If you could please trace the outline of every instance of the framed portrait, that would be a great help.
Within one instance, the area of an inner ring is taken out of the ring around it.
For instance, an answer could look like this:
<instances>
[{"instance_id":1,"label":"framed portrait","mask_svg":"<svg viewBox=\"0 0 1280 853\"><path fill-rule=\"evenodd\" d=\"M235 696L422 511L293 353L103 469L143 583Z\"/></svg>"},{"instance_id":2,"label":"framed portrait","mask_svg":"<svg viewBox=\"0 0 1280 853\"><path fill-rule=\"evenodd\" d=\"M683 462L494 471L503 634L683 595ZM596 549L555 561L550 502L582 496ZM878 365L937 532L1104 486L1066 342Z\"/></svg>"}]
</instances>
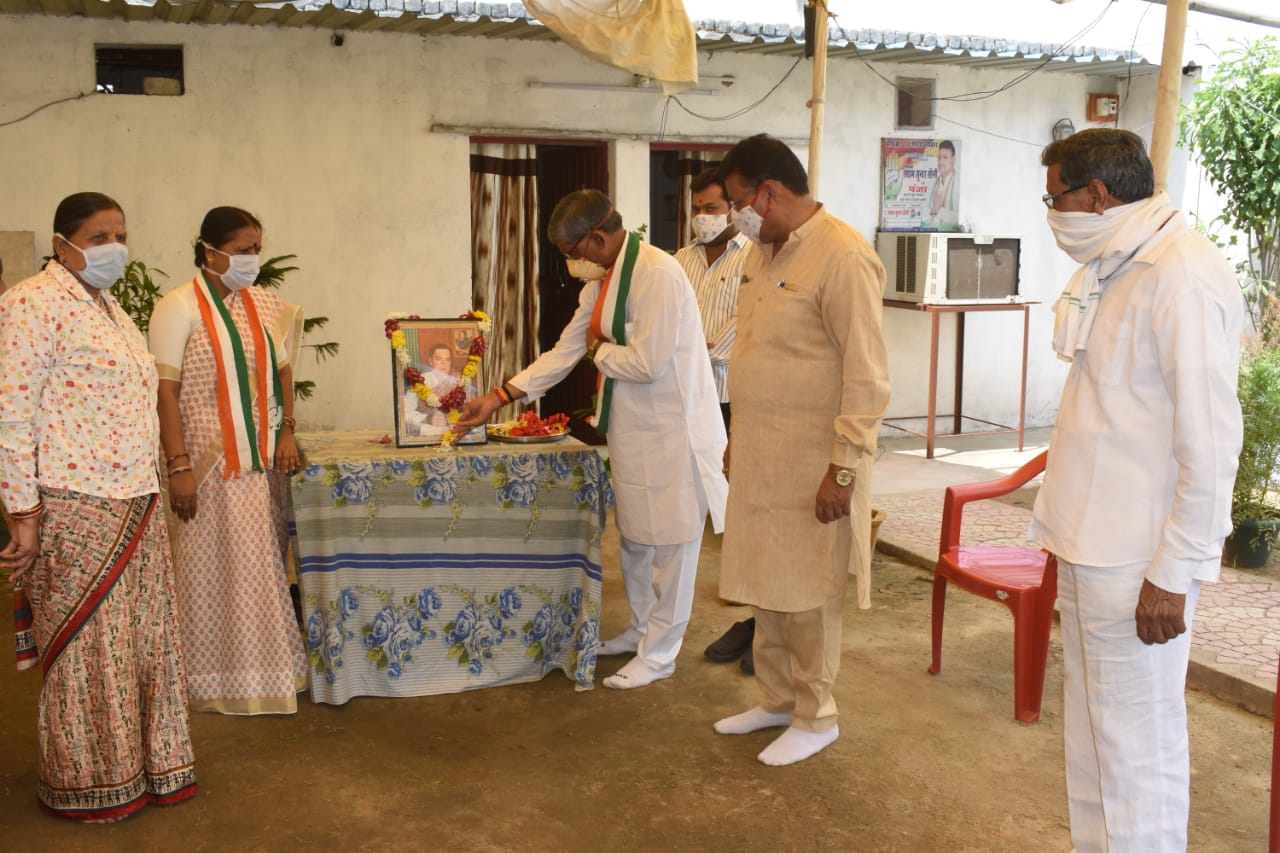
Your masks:
<instances>
[{"instance_id":1,"label":"framed portrait","mask_svg":"<svg viewBox=\"0 0 1280 853\"><path fill-rule=\"evenodd\" d=\"M479 396L478 373L474 369L468 377L466 369L473 346L482 335L479 321L472 319L427 319L408 318L398 320L398 331L402 337L392 337L392 373L397 447L440 445L449 429L449 411ZM454 444L479 444L488 441L484 424L455 439Z\"/></svg>"}]
</instances>

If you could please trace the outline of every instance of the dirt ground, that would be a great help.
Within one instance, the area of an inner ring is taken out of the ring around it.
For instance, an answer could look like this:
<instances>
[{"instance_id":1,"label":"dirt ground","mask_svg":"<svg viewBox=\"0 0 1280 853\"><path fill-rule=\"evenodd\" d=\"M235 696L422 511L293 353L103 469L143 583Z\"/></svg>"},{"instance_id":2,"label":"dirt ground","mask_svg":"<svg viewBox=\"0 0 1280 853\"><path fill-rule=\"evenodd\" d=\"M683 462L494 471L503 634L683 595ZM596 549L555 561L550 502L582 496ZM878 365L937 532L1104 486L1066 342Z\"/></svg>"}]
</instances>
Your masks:
<instances>
[{"instance_id":1,"label":"dirt ground","mask_svg":"<svg viewBox=\"0 0 1280 853\"><path fill-rule=\"evenodd\" d=\"M317 706L303 696L296 717L231 718L200 713L192 719L200 792L195 800L169 809L151 808L123 824L89 828L42 815L35 803L35 713L40 676L0 665L0 838L7 849L77 851L151 850L272 851L292 847L323 850L640 851L1063 851L1070 849L1063 775L1060 650L1055 633L1041 723L1027 726L1012 719L1012 623L1004 608L960 593L949 599L942 675L928 676L930 579L927 573L880 556L874 567L873 609L848 611L838 693L841 738L822 754L789 768L767 768L754 759L777 731L738 736L716 735L711 723L757 703L752 681L734 666L707 663L701 650L746 611L716 599L719 543L707 536L692 625L674 677L636 691L596 690L577 694L558 672L532 684L414 699L356 699L341 707ZM1188 695L1193 756L1192 851L1245 851L1266 849L1271 722L1195 693ZM603 635L610 636L627 621L615 540L606 543ZM626 658L605 658L596 681L620 667ZM0 606L11 613L6 584Z\"/></svg>"}]
</instances>

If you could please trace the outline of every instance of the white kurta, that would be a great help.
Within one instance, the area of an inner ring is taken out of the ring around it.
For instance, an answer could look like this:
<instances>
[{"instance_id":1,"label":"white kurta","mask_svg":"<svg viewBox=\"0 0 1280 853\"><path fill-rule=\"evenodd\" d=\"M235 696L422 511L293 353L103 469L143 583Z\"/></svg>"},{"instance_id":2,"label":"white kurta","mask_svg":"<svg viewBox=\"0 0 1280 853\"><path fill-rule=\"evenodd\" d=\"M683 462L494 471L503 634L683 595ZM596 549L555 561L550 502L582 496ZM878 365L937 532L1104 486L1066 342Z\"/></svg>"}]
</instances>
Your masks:
<instances>
[{"instance_id":1,"label":"white kurta","mask_svg":"<svg viewBox=\"0 0 1280 853\"><path fill-rule=\"evenodd\" d=\"M1184 690L1198 582L1217 579L1241 437L1241 414L1235 391L1244 306L1229 266L1216 249L1177 215L1166 228L1138 247L1130 266L1113 274L1100 296L1085 350L1076 351L1051 440L1045 478L1032 513L1031 540L1058 556L1064 667L1064 733L1072 839L1077 850L1185 850L1189 792L1189 763ZM1135 608L1144 579L1167 591L1186 595L1186 633L1165 644L1145 646L1137 637Z\"/></svg>"},{"instance_id":2,"label":"white kurta","mask_svg":"<svg viewBox=\"0 0 1280 853\"><path fill-rule=\"evenodd\" d=\"M1030 539L1068 562L1094 567L1150 562L1149 580L1164 590L1185 594L1192 580L1217 580L1223 541L1230 530L1230 502L1242 436L1241 413L1235 390L1243 322L1243 303L1230 266L1211 242L1187 227L1175 236L1158 235L1138 251L1129 269L1118 274L1102 292L1086 348L1072 362L1050 446L1046 475L1033 512Z\"/></svg>"},{"instance_id":3,"label":"white kurta","mask_svg":"<svg viewBox=\"0 0 1280 853\"><path fill-rule=\"evenodd\" d=\"M717 533L723 529L727 482L721 471L726 438L694 291L679 264L662 250L642 243L635 264L626 312L626 344L602 343L594 361L600 373L615 380L607 437L620 533L630 541L648 545L684 544L700 536L705 520L698 494L703 495ZM535 401L568 374L586 353L586 333L601 282L590 282L582 288L579 306L554 347L509 381Z\"/></svg>"}]
</instances>

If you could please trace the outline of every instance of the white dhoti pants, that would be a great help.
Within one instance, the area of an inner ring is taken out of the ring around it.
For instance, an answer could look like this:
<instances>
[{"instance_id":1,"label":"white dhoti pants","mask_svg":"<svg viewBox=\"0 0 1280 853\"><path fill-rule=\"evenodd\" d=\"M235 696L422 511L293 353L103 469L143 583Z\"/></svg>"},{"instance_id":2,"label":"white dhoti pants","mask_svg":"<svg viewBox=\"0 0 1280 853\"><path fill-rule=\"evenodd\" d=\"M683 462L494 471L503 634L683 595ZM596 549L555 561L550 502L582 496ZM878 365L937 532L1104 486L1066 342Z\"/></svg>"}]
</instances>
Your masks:
<instances>
[{"instance_id":1,"label":"white dhoti pants","mask_svg":"<svg viewBox=\"0 0 1280 853\"><path fill-rule=\"evenodd\" d=\"M630 612L630 622L626 634L638 639L637 657L657 673L671 670L681 647L691 613L702 534L698 537L690 542L674 545L644 545L621 538L621 566Z\"/></svg>"},{"instance_id":2,"label":"white dhoti pants","mask_svg":"<svg viewBox=\"0 0 1280 853\"><path fill-rule=\"evenodd\" d=\"M1149 563L1112 567L1081 566L1059 561L1059 599L1064 660L1064 732L1067 786L1072 840L1078 853L1172 853L1186 850L1189 807L1189 746L1186 716L1185 689L1193 615L1201 585L1195 581L1187 593L1185 611L1186 633L1162 645L1144 645L1136 635L1135 610Z\"/></svg>"}]
</instances>

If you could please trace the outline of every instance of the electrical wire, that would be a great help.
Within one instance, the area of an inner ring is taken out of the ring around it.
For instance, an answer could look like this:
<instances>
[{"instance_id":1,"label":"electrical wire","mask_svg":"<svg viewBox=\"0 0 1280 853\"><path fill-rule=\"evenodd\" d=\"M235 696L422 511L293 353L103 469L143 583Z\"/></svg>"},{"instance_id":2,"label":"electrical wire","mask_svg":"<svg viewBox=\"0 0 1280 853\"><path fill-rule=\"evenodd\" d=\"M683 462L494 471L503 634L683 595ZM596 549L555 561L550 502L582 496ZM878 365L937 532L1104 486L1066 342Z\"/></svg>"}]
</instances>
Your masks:
<instances>
[{"instance_id":1,"label":"electrical wire","mask_svg":"<svg viewBox=\"0 0 1280 853\"><path fill-rule=\"evenodd\" d=\"M967 102L987 99L1004 92L1028 79L1074 46L1079 39L1098 26L1109 11L1115 0L1107 0L1107 4L1094 20L1072 36L1036 65L1011 79L998 88L991 90L982 90L950 96L934 96L931 101L944 101ZM899 88L896 82L886 77L871 64L857 44L850 41L855 53L865 66L874 75L895 89Z\"/></svg>"},{"instance_id":2,"label":"electrical wire","mask_svg":"<svg viewBox=\"0 0 1280 853\"><path fill-rule=\"evenodd\" d=\"M934 118L955 125L962 127L980 134L997 138L1033 147L1037 150L1045 148L1043 143L1026 140L997 133L977 127L934 113Z\"/></svg>"},{"instance_id":3,"label":"electrical wire","mask_svg":"<svg viewBox=\"0 0 1280 853\"><path fill-rule=\"evenodd\" d=\"M1119 102L1114 120L1116 127L1119 127L1119 123L1121 111L1127 102L1131 90L1132 74L1132 63L1128 63L1124 98ZM1153 6L1149 3L1145 8L1137 23L1131 43L1130 54L1134 52L1143 21L1146 15Z\"/></svg>"},{"instance_id":4,"label":"electrical wire","mask_svg":"<svg viewBox=\"0 0 1280 853\"><path fill-rule=\"evenodd\" d=\"M44 104L19 117L5 121L0 122L0 128L7 127L23 121L31 117L45 109L62 103L82 99L99 93L96 92L81 92L75 95L62 98Z\"/></svg>"},{"instance_id":5,"label":"electrical wire","mask_svg":"<svg viewBox=\"0 0 1280 853\"><path fill-rule=\"evenodd\" d=\"M669 97L664 99L664 103L661 115L657 140L659 143L664 141L670 105L673 98Z\"/></svg>"},{"instance_id":6,"label":"electrical wire","mask_svg":"<svg viewBox=\"0 0 1280 853\"><path fill-rule=\"evenodd\" d=\"M758 100L733 112L723 116L714 116L706 115L696 112L685 106L678 96L669 96L668 101L673 101L683 110L690 115L703 120L716 122L731 120L743 116L763 104L792 74L805 57L801 56L797 58L795 62L775 85Z\"/></svg>"},{"instance_id":7,"label":"electrical wire","mask_svg":"<svg viewBox=\"0 0 1280 853\"><path fill-rule=\"evenodd\" d=\"M711 116L698 113L689 108L676 96L669 96L662 115L659 136L660 142L664 133L667 120L667 108L672 100L683 110L690 115L706 121L728 121L745 115L763 104L791 75L805 57L801 55L793 64L778 82L757 101L724 116ZM836 18L835 14L830 12L825 0L816 0L826 11L829 18Z\"/></svg>"}]
</instances>

